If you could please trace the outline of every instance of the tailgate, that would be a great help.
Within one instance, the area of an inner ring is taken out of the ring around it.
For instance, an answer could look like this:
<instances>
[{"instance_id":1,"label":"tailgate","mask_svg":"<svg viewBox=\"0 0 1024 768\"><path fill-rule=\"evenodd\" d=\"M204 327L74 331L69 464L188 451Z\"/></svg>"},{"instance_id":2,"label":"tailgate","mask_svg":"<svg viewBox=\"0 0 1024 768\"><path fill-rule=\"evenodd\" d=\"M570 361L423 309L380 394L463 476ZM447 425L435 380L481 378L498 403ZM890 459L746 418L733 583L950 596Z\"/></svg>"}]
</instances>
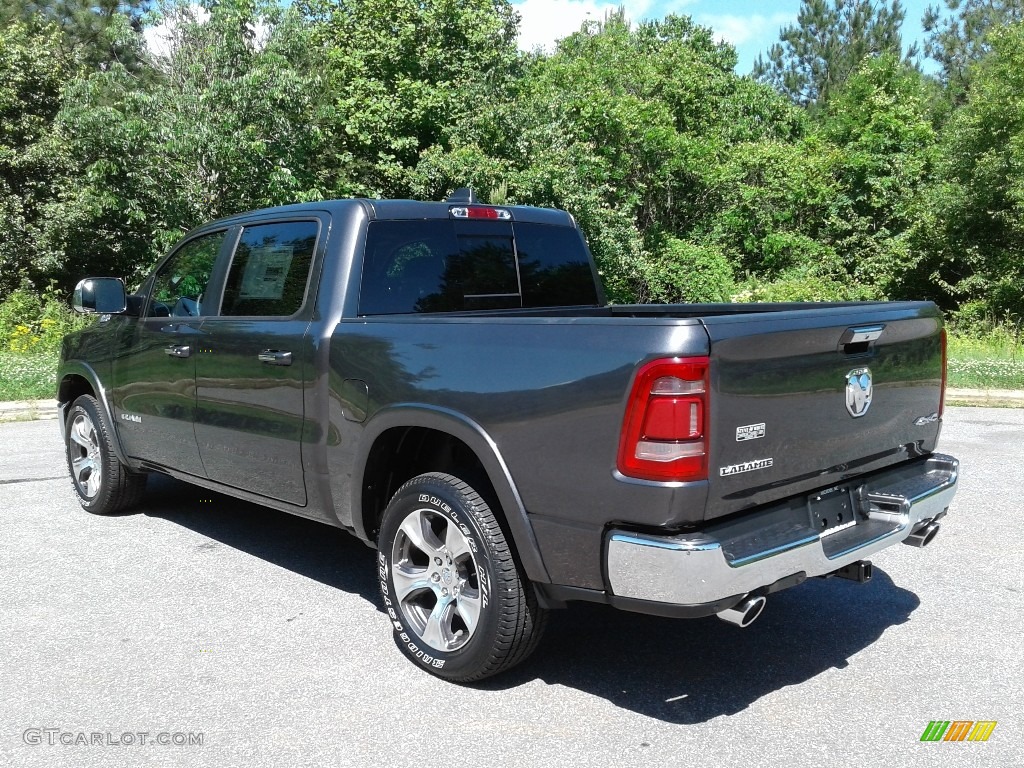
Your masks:
<instances>
[{"instance_id":1,"label":"tailgate","mask_svg":"<svg viewBox=\"0 0 1024 768\"><path fill-rule=\"evenodd\" d=\"M711 374L708 519L789 496L840 483L849 478L933 451L938 438L942 367L942 318L933 303L899 302L712 317L703 320L711 341Z\"/></svg>"}]
</instances>

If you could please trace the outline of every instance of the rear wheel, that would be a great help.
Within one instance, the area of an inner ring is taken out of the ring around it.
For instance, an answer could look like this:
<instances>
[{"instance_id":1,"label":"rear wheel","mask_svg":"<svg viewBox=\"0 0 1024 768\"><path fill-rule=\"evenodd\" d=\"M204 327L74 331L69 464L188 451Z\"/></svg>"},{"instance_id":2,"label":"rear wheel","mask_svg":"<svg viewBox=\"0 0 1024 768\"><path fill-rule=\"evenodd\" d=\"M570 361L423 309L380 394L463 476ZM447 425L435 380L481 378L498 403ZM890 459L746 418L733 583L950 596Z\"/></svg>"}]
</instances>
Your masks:
<instances>
[{"instance_id":1,"label":"rear wheel","mask_svg":"<svg viewBox=\"0 0 1024 768\"><path fill-rule=\"evenodd\" d=\"M412 661L433 674L459 683L477 680L502 672L526 658L535 648L546 622L546 612L538 606L532 587L520 575L509 544L491 508L473 488L450 474L430 473L412 479L398 490L384 513L378 545L379 576L382 595L399 647Z\"/></svg>"},{"instance_id":2,"label":"rear wheel","mask_svg":"<svg viewBox=\"0 0 1024 768\"><path fill-rule=\"evenodd\" d=\"M66 456L73 487L82 507L95 514L112 514L137 503L145 489L146 474L133 472L121 463L113 449L111 429L104 418L98 401L91 396L83 395L75 400L68 413L66 425Z\"/></svg>"}]
</instances>

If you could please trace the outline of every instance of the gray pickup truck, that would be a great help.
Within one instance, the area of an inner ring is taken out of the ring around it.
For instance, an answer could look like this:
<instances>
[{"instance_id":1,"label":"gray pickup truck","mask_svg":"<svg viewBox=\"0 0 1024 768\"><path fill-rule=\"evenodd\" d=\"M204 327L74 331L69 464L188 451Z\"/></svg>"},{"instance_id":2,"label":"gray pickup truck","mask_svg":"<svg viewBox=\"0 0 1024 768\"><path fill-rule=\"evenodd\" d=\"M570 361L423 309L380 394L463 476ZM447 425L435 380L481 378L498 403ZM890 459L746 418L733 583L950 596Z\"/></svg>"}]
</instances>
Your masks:
<instances>
[{"instance_id":1,"label":"gray pickup truck","mask_svg":"<svg viewBox=\"0 0 1024 768\"><path fill-rule=\"evenodd\" d=\"M73 485L83 508L101 515L139 503L148 473L156 472L348 530L374 548L383 604L400 649L416 664L440 677L463 683L495 674L524 659L537 645L548 611L578 600L673 617L717 616L742 627L757 619L768 595L814 577L871 578L870 555L898 542L924 547L935 535L957 488L958 460L937 453L945 383L945 336L939 311L931 302L608 306L584 239L570 214L556 210L478 204L469 194L440 202L344 200L267 209L218 220L187 234L131 296L115 278L89 278L78 284L75 306L100 315L97 324L64 340L58 375L59 419Z\"/></svg>"}]
</instances>

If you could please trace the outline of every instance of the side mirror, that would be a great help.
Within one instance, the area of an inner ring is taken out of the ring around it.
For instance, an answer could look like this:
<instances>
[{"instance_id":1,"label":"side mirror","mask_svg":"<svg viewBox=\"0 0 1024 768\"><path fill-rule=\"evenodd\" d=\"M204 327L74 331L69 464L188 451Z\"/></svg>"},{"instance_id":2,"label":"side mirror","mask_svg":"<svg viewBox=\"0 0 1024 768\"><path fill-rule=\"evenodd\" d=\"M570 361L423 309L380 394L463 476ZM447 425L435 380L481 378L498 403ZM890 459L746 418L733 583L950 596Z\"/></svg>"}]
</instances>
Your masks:
<instances>
[{"instance_id":1,"label":"side mirror","mask_svg":"<svg viewBox=\"0 0 1024 768\"><path fill-rule=\"evenodd\" d=\"M111 277L85 278L77 284L73 294L72 305L75 311L87 314L119 314L125 312L127 305L127 300L124 283L121 279Z\"/></svg>"}]
</instances>

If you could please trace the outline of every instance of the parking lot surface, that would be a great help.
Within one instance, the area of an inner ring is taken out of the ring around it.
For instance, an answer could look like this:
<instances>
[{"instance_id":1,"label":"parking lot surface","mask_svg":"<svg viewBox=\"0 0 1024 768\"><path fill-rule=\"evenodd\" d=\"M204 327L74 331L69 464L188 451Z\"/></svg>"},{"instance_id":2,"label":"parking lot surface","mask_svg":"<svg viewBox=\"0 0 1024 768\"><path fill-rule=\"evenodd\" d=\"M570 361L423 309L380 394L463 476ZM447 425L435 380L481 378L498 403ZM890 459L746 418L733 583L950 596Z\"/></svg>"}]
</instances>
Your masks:
<instances>
[{"instance_id":1,"label":"parking lot surface","mask_svg":"<svg viewBox=\"0 0 1024 768\"><path fill-rule=\"evenodd\" d=\"M537 654L508 675L467 688L447 684L416 669L400 655L378 606L373 551L339 531L162 478L154 479L139 511L106 519L80 510L71 491L55 421L0 424L0 512L0 765L7 766L472 766L1024 766L1024 548L1021 544L1024 473L1024 409L949 408L940 448L962 459L962 478L955 504L933 544L923 550L899 546L874 557L875 578L866 585L819 579L769 598L763 618L744 631L713 618L680 622L583 605L556 613ZM997 721L988 741L921 743L920 736L932 720Z\"/></svg>"}]
</instances>

